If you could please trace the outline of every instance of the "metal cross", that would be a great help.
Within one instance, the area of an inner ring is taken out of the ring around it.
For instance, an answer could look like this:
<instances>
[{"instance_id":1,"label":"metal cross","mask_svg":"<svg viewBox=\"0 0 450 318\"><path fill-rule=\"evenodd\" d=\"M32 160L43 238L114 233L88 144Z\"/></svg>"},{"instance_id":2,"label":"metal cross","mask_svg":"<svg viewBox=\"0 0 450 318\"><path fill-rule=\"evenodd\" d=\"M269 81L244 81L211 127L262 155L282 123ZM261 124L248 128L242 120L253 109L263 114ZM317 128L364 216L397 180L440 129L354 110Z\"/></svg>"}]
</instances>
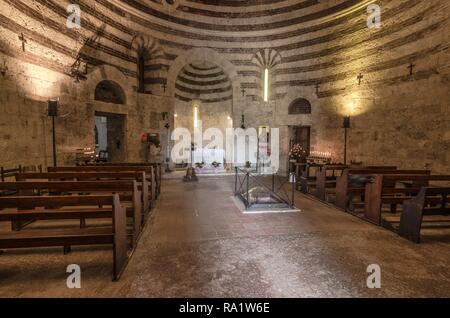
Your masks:
<instances>
[{"instance_id":1,"label":"metal cross","mask_svg":"<svg viewBox=\"0 0 450 318\"><path fill-rule=\"evenodd\" d=\"M24 36L22 32L21 35L18 37L19 39L22 43L22 49L24 53L25 51L25 45L27 42L27 41Z\"/></svg>"},{"instance_id":2,"label":"metal cross","mask_svg":"<svg viewBox=\"0 0 450 318\"><path fill-rule=\"evenodd\" d=\"M316 90L316 95L320 94L319 93L320 84L318 83L317 82L315 86Z\"/></svg>"},{"instance_id":3,"label":"metal cross","mask_svg":"<svg viewBox=\"0 0 450 318\"><path fill-rule=\"evenodd\" d=\"M410 74L408 75L412 76L413 74L413 70L416 65L412 63L410 63L408 67L409 71L410 69Z\"/></svg>"},{"instance_id":4,"label":"metal cross","mask_svg":"<svg viewBox=\"0 0 450 318\"><path fill-rule=\"evenodd\" d=\"M358 85L361 85L362 79L365 77L360 73L357 77L358 81Z\"/></svg>"},{"instance_id":5,"label":"metal cross","mask_svg":"<svg viewBox=\"0 0 450 318\"><path fill-rule=\"evenodd\" d=\"M245 96L246 91L244 87L243 87L241 91L242 92L242 96Z\"/></svg>"},{"instance_id":6,"label":"metal cross","mask_svg":"<svg viewBox=\"0 0 450 318\"><path fill-rule=\"evenodd\" d=\"M165 83L163 83L163 88L164 92L166 92L167 84Z\"/></svg>"}]
</instances>

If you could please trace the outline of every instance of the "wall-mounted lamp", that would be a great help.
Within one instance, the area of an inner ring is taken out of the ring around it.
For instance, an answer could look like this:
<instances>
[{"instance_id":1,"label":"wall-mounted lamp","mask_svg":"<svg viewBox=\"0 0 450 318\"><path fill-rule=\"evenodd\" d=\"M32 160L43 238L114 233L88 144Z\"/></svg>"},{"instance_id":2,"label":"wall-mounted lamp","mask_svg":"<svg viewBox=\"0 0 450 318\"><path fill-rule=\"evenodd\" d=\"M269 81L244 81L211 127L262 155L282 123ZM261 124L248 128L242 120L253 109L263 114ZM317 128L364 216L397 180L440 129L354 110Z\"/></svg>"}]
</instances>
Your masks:
<instances>
[{"instance_id":1,"label":"wall-mounted lamp","mask_svg":"<svg viewBox=\"0 0 450 318\"><path fill-rule=\"evenodd\" d=\"M6 61L3 61L3 65L0 66L0 72L3 77L5 77L8 70L8 66L6 65Z\"/></svg>"},{"instance_id":2,"label":"wall-mounted lamp","mask_svg":"<svg viewBox=\"0 0 450 318\"><path fill-rule=\"evenodd\" d=\"M49 100L48 103L48 116L53 118L52 119L52 136L53 156L53 162L55 168L57 165L56 143L56 134L55 123L55 119L58 115L59 98L55 100Z\"/></svg>"},{"instance_id":3,"label":"wall-mounted lamp","mask_svg":"<svg viewBox=\"0 0 450 318\"><path fill-rule=\"evenodd\" d=\"M345 131L344 140L344 164L347 164L347 147L348 131L351 127L351 117L349 116L345 116L344 119L343 123L343 127Z\"/></svg>"},{"instance_id":4,"label":"wall-mounted lamp","mask_svg":"<svg viewBox=\"0 0 450 318\"><path fill-rule=\"evenodd\" d=\"M241 123L241 127L242 129L246 129L245 122L245 116L246 115L242 114Z\"/></svg>"},{"instance_id":5,"label":"wall-mounted lamp","mask_svg":"<svg viewBox=\"0 0 450 318\"><path fill-rule=\"evenodd\" d=\"M297 176L295 172L291 172L289 175L289 183L291 183L292 189L291 207L292 208L296 207L295 206L295 193L297 181Z\"/></svg>"}]
</instances>

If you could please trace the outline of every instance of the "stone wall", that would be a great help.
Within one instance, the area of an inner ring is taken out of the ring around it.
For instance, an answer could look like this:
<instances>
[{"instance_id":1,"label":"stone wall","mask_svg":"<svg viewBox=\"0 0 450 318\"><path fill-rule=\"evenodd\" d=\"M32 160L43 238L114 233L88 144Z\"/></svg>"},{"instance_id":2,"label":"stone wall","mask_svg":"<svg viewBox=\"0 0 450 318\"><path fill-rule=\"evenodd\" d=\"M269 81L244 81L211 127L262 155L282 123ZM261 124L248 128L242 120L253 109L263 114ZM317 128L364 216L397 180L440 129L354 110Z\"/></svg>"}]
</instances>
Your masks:
<instances>
[{"instance_id":1,"label":"stone wall","mask_svg":"<svg viewBox=\"0 0 450 318\"><path fill-rule=\"evenodd\" d=\"M128 115L127 143L129 160L140 160L144 154L138 136L140 132L159 127L161 134L167 134L173 129L176 97L187 103L197 94L188 81L181 90L179 77L183 70L192 63L212 63L223 71L230 84L208 93L203 102L212 104L226 97L231 104L233 124L240 127L241 115L245 115L248 127L264 125L281 128L282 162L286 162L290 136L288 126L311 125L312 150L331 152L337 162L343 159L343 116L352 115L352 127L349 133L349 159L370 164L394 164L400 167L415 168L429 167L438 172L448 172L450 139L449 132L449 3L445 0L350 0L308 1L302 0L258 1L258 6L251 1L175 1L174 5L156 1L78 0L82 13L82 29L66 29L68 1L27 0L0 0L0 68L5 61L8 70L5 76L0 75L2 116L0 124L1 161L3 165L44 163L48 166L51 155L50 122L46 115L46 99L60 97L65 117L57 120L60 155L67 162L74 147L93 144L92 114L97 110L114 111ZM105 67L127 93L126 106L106 105L94 101L92 95ZM287 115L289 103L298 98L307 98L312 105L312 115ZM143 48L150 53L145 62L145 94L136 94L139 75L137 64L138 51ZM367 6L374 3L380 5L382 28L372 29L367 28ZM263 102L263 76L265 67L270 71L270 101ZM23 48L19 38L22 34L26 40ZM77 74L81 77L79 84L74 80ZM408 68L411 62L414 66L412 72Z\"/></svg>"}]
</instances>

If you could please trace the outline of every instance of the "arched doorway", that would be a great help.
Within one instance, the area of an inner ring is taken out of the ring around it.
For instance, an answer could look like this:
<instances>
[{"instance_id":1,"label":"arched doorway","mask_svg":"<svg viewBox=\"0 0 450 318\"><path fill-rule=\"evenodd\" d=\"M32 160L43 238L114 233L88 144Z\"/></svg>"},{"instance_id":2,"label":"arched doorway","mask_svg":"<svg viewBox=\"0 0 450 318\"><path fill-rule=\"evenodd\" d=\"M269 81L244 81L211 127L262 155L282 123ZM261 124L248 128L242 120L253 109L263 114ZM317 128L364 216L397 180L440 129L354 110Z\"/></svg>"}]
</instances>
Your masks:
<instances>
[{"instance_id":1,"label":"arched doorway","mask_svg":"<svg viewBox=\"0 0 450 318\"><path fill-rule=\"evenodd\" d=\"M107 162L121 162L126 161L126 149L125 144L126 138L125 134L126 130L126 115L109 112L101 112L95 111L95 130L96 154L98 158ZM95 91L95 100L103 103L125 105L126 103L126 99L125 94L121 86L115 82L110 80L103 80L97 84Z\"/></svg>"},{"instance_id":2,"label":"arched doorway","mask_svg":"<svg viewBox=\"0 0 450 318\"><path fill-rule=\"evenodd\" d=\"M95 93L95 100L108 103L119 104L126 104L126 99L125 94L121 86L115 82L110 80L103 80L96 86Z\"/></svg>"}]
</instances>

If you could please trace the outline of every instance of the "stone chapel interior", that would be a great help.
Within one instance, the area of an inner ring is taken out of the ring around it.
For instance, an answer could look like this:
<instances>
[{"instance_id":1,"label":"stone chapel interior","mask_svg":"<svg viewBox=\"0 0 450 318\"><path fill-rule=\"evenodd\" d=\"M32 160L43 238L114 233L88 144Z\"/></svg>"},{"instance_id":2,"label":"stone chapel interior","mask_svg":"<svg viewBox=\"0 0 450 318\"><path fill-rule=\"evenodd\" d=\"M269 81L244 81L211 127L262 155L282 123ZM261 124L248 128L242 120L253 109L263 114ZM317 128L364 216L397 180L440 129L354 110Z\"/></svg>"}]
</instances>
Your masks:
<instances>
[{"instance_id":1,"label":"stone chapel interior","mask_svg":"<svg viewBox=\"0 0 450 318\"><path fill-rule=\"evenodd\" d=\"M0 0L0 297L54 296L75 297L449 297L450 223L450 2L439 0ZM68 288L66 267L74 263L81 268L83 288ZM383 276L383 287L367 283L367 266L379 265ZM244 137L239 148L237 134L255 132Z\"/></svg>"}]
</instances>

